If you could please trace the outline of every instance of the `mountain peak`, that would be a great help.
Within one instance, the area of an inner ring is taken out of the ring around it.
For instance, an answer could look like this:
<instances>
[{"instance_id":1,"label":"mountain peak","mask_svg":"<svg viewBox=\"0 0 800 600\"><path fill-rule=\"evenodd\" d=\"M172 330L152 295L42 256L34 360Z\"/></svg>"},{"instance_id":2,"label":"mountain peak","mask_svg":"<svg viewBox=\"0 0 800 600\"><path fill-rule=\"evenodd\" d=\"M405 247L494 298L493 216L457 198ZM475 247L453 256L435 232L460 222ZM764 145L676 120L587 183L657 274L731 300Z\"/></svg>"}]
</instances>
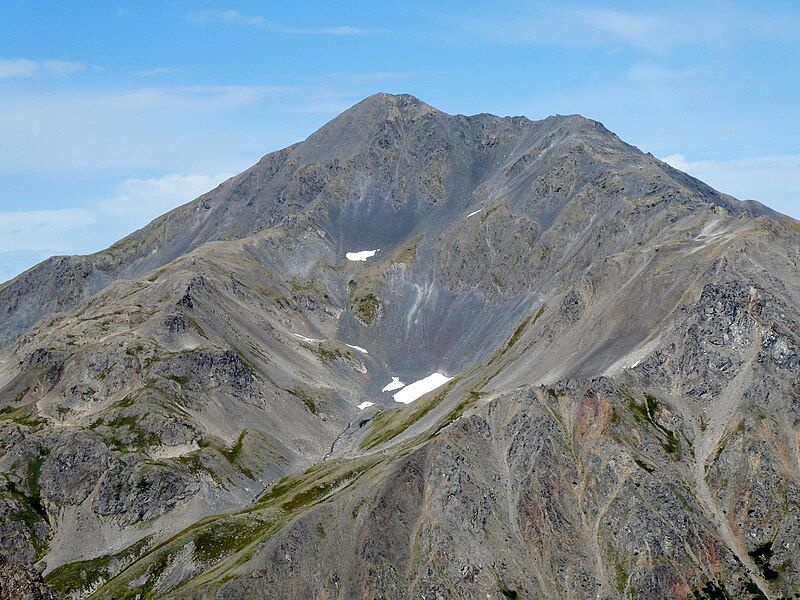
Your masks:
<instances>
[{"instance_id":1,"label":"mountain peak","mask_svg":"<svg viewBox=\"0 0 800 600\"><path fill-rule=\"evenodd\" d=\"M365 124L375 119L382 120L400 117L409 118L433 112L445 114L414 96L409 94L393 94L378 92L365 98L340 114L334 121L338 120L343 117L349 117L364 120Z\"/></svg>"},{"instance_id":2,"label":"mountain peak","mask_svg":"<svg viewBox=\"0 0 800 600\"><path fill-rule=\"evenodd\" d=\"M408 108L421 105L429 106L429 105L413 95L405 93L398 94L394 94L383 92L377 92L365 98L353 106L364 105L382 105L395 106L399 108Z\"/></svg>"}]
</instances>

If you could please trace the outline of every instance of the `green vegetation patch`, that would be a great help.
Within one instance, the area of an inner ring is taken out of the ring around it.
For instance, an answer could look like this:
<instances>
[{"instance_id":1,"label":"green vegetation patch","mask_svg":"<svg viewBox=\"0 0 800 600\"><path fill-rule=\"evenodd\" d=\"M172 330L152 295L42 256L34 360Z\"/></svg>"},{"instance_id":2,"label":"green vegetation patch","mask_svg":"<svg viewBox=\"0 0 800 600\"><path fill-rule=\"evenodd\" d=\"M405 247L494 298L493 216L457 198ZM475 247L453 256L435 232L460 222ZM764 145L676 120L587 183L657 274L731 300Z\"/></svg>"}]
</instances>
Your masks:
<instances>
[{"instance_id":1,"label":"green vegetation patch","mask_svg":"<svg viewBox=\"0 0 800 600\"><path fill-rule=\"evenodd\" d=\"M501 587L500 590L501 594L506 598L510 600L518 600L518 594L515 590L505 587Z\"/></svg>"},{"instance_id":2,"label":"green vegetation patch","mask_svg":"<svg viewBox=\"0 0 800 600\"><path fill-rule=\"evenodd\" d=\"M211 526L204 527L194 538L194 551L197 558L203 561L213 561L224 555L239 551L264 532L264 524L255 520L245 519L233 519L228 521L217 521Z\"/></svg>"},{"instance_id":3,"label":"green vegetation patch","mask_svg":"<svg viewBox=\"0 0 800 600\"><path fill-rule=\"evenodd\" d=\"M656 418L659 411L659 403L656 397L650 394L645 394L645 401L640 403L631 397L628 401L628 407L636 421L643 423L649 424L660 433L659 440L662 447L667 453L676 456L680 456L681 452L681 448L680 441L673 431L660 424Z\"/></svg>"},{"instance_id":4,"label":"green vegetation patch","mask_svg":"<svg viewBox=\"0 0 800 600\"><path fill-rule=\"evenodd\" d=\"M185 387L190 381L191 377L187 375L178 375L172 374L167 376L169 380L170 379L178 383L181 387Z\"/></svg>"},{"instance_id":5,"label":"green vegetation patch","mask_svg":"<svg viewBox=\"0 0 800 600\"><path fill-rule=\"evenodd\" d=\"M771 560L773 555L772 542L768 542L759 546L752 551L748 553L755 563L761 572L765 580L769 581L773 581L779 578L780 573L772 567Z\"/></svg>"},{"instance_id":6,"label":"green vegetation patch","mask_svg":"<svg viewBox=\"0 0 800 600\"><path fill-rule=\"evenodd\" d=\"M377 296L371 293L364 296L354 299L354 307L357 317L366 325L372 325L377 315L380 308L380 302Z\"/></svg>"},{"instance_id":7,"label":"green vegetation patch","mask_svg":"<svg viewBox=\"0 0 800 600\"><path fill-rule=\"evenodd\" d=\"M439 432L442 429L454 421L470 408L476 404L480 397L480 396L476 391L472 391L447 413L437 424L434 430L434 434Z\"/></svg>"},{"instance_id":8,"label":"green vegetation patch","mask_svg":"<svg viewBox=\"0 0 800 600\"><path fill-rule=\"evenodd\" d=\"M144 351L144 346L141 344L137 344L134 346L126 348L126 355L131 356L136 356L140 354Z\"/></svg>"},{"instance_id":9,"label":"green vegetation patch","mask_svg":"<svg viewBox=\"0 0 800 600\"><path fill-rule=\"evenodd\" d=\"M88 589L97 584L107 580L123 568L128 563L140 555L152 536L148 536L117 554L111 554L63 565L55 569L45 577L45 581L53 590L62 595L73 593Z\"/></svg>"},{"instance_id":10,"label":"green vegetation patch","mask_svg":"<svg viewBox=\"0 0 800 600\"><path fill-rule=\"evenodd\" d=\"M47 423L46 419L39 417L35 411L35 404L30 404L20 407L6 406L0 409L0 421L5 420L13 421L18 424L30 427L35 430L39 429Z\"/></svg>"},{"instance_id":11,"label":"green vegetation patch","mask_svg":"<svg viewBox=\"0 0 800 600\"><path fill-rule=\"evenodd\" d=\"M236 441L230 449L221 451L223 455L229 463L239 468L240 471L246 476L253 479L254 475L250 469L244 466L242 461L243 457L244 443L245 437L248 433L248 430L243 430L238 437Z\"/></svg>"},{"instance_id":12,"label":"green vegetation patch","mask_svg":"<svg viewBox=\"0 0 800 600\"><path fill-rule=\"evenodd\" d=\"M317 343L312 347L312 351L322 362L328 364L338 359L353 360L353 352L346 346L338 342L332 340L328 340L323 342Z\"/></svg>"},{"instance_id":13,"label":"green vegetation patch","mask_svg":"<svg viewBox=\"0 0 800 600\"><path fill-rule=\"evenodd\" d=\"M233 466L250 479L255 479L256 475L252 469L258 469L266 462L277 464L284 464L286 460L275 441L262 431L251 429L244 429L229 448L222 439L211 437L200 437L197 441L199 449L178 458L178 462L188 467L190 471L196 473L202 471L208 472L213 477L216 469L214 459L219 455L228 463Z\"/></svg>"},{"instance_id":14,"label":"green vegetation patch","mask_svg":"<svg viewBox=\"0 0 800 600\"><path fill-rule=\"evenodd\" d=\"M291 512L303 507L307 507L317 503L347 482L351 482L358 478L374 466L378 462L377 458L366 457L352 460L336 460L316 465L299 474L290 475L279 480L259 499L258 503L277 504L285 511Z\"/></svg>"},{"instance_id":15,"label":"green vegetation patch","mask_svg":"<svg viewBox=\"0 0 800 600\"><path fill-rule=\"evenodd\" d=\"M299 399L300 399L309 411L313 414L318 414L316 403L313 399L304 389L300 388L295 388L287 391Z\"/></svg>"},{"instance_id":16,"label":"green vegetation patch","mask_svg":"<svg viewBox=\"0 0 800 600\"><path fill-rule=\"evenodd\" d=\"M417 249L423 238L418 235L413 238L407 243L396 251L392 258L393 262L399 264L412 264L416 258Z\"/></svg>"},{"instance_id":17,"label":"green vegetation patch","mask_svg":"<svg viewBox=\"0 0 800 600\"><path fill-rule=\"evenodd\" d=\"M128 436L132 437L133 446L138 449L144 449L155 446L159 446L161 442L160 436L156 433L145 429L139 424L140 418L132 415L118 416L105 425L112 430L127 429Z\"/></svg>"},{"instance_id":18,"label":"green vegetation patch","mask_svg":"<svg viewBox=\"0 0 800 600\"><path fill-rule=\"evenodd\" d=\"M318 277L314 277L303 281L293 277L289 281L289 287L294 295L304 294L328 300L329 298L329 292L324 282Z\"/></svg>"},{"instance_id":19,"label":"green vegetation patch","mask_svg":"<svg viewBox=\"0 0 800 600\"><path fill-rule=\"evenodd\" d=\"M367 457L350 460L336 460L316 465L305 472L285 477L277 482L255 504L236 512L207 518L189 527L158 546L143 556L119 575L109 581L95 593L95 597L138 600L163 597L162 591L156 591L157 583L176 555L189 543L193 543L195 558L205 565L175 591L196 587L213 588L236 577L238 566L249 560L260 545L297 515L350 485L379 463L377 459ZM137 587L132 587L132 582L140 583Z\"/></svg>"},{"instance_id":20,"label":"green vegetation patch","mask_svg":"<svg viewBox=\"0 0 800 600\"><path fill-rule=\"evenodd\" d=\"M648 466L645 462L638 458L634 458L634 461L636 465L648 473L652 474L654 472L654 468Z\"/></svg>"},{"instance_id":21,"label":"green vegetation patch","mask_svg":"<svg viewBox=\"0 0 800 600\"><path fill-rule=\"evenodd\" d=\"M110 409L118 409L127 408L133 405L135 401L132 395L127 395L122 399L113 403L110 407Z\"/></svg>"},{"instance_id":22,"label":"green vegetation patch","mask_svg":"<svg viewBox=\"0 0 800 600\"><path fill-rule=\"evenodd\" d=\"M388 410L379 413L372 419L370 432L365 436L360 445L361 449L368 450L394 438L425 416L441 403L458 378L454 378L444 386L434 395L428 394L410 404L400 408Z\"/></svg>"},{"instance_id":23,"label":"green vegetation patch","mask_svg":"<svg viewBox=\"0 0 800 600\"><path fill-rule=\"evenodd\" d=\"M731 597L725 586L714 580L707 580L702 588L693 591L693 598L696 600L730 600Z\"/></svg>"},{"instance_id":24,"label":"green vegetation patch","mask_svg":"<svg viewBox=\"0 0 800 600\"><path fill-rule=\"evenodd\" d=\"M520 339L526 328L535 324L545 311L547 307L546 304L542 304L539 308L527 315L519 324L508 338L503 346L494 353L487 364L490 365L507 353Z\"/></svg>"},{"instance_id":25,"label":"green vegetation patch","mask_svg":"<svg viewBox=\"0 0 800 600\"><path fill-rule=\"evenodd\" d=\"M630 576L621 563L618 558L615 558L614 571L614 580L617 591L622 595L629 584Z\"/></svg>"},{"instance_id":26,"label":"green vegetation patch","mask_svg":"<svg viewBox=\"0 0 800 600\"><path fill-rule=\"evenodd\" d=\"M19 508L8 517L11 520L24 522L27 526L32 527L41 522L51 523L42 501L39 480L42 466L47 457L47 453L42 453L28 463L25 484L25 490L18 489L14 482L6 481L6 492L19 503ZM34 537L33 542L37 558L43 556L46 551L46 545L39 542L38 538Z\"/></svg>"}]
</instances>

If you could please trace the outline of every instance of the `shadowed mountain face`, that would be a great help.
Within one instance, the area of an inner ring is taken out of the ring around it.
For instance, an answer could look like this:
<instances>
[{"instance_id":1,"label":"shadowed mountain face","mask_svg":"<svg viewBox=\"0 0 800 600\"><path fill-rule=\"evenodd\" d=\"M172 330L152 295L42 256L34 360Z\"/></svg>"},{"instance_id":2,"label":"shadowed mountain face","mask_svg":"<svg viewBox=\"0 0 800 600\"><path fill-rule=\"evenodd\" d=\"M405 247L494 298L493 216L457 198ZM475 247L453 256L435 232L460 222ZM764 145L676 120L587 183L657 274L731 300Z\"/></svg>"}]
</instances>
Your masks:
<instances>
[{"instance_id":1,"label":"shadowed mountain face","mask_svg":"<svg viewBox=\"0 0 800 600\"><path fill-rule=\"evenodd\" d=\"M22 574L35 565L57 597L134 598L800 598L800 223L757 204L736 201L626 144L598 123L576 116L530 119L446 115L410 96L378 95L360 102L299 144L269 155L247 171L94 256L52 258L0 287L0 555ZM404 406L382 389L396 377L409 384L437 372L453 379ZM377 251L365 260L348 260L347 253Z\"/></svg>"}]
</instances>

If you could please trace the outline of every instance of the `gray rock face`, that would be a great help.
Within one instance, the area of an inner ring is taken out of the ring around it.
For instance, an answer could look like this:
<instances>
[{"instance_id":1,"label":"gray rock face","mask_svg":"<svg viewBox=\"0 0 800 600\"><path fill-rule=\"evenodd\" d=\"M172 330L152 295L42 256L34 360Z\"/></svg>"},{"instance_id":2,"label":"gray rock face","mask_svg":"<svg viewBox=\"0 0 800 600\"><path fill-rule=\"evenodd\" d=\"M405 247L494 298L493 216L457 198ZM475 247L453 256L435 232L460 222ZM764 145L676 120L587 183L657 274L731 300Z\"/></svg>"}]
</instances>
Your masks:
<instances>
[{"instance_id":1,"label":"gray rock face","mask_svg":"<svg viewBox=\"0 0 800 600\"><path fill-rule=\"evenodd\" d=\"M143 465L137 457L128 460L120 461L106 471L104 482L94 507L96 513L104 516L119 515L122 523L132 524L157 518L174 509L177 504L199 491L199 485L182 472L160 466Z\"/></svg>"},{"instance_id":2,"label":"gray rock face","mask_svg":"<svg viewBox=\"0 0 800 600\"><path fill-rule=\"evenodd\" d=\"M0 287L0 552L14 565L38 564L57 596L109 598L774 598L800 596L800 522L798 518L800 391L800 224L755 203L736 201L626 144L598 123L576 116L530 119L447 115L412 97L380 94L364 100L300 143L265 157L250 169L96 255L52 259ZM437 371L454 380L404 407L380 390L395 376L409 383ZM365 263L348 261L345 252L377 250Z\"/></svg>"},{"instance_id":3,"label":"gray rock face","mask_svg":"<svg viewBox=\"0 0 800 600\"><path fill-rule=\"evenodd\" d=\"M42 580L40 574L31 571L18 564L6 562L5 558L0 557L0 599L5 600L53 600L57 597L49 590Z\"/></svg>"}]
</instances>

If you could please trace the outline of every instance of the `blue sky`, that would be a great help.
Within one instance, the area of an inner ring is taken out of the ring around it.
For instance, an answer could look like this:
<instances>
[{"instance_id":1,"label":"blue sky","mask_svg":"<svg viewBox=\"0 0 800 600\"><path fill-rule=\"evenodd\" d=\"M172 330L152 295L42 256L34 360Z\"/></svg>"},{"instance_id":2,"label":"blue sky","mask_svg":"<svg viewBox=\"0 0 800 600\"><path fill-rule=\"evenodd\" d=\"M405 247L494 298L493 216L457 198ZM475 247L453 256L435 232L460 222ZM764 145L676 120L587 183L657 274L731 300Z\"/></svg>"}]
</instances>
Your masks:
<instances>
[{"instance_id":1,"label":"blue sky","mask_svg":"<svg viewBox=\"0 0 800 600\"><path fill-rule=\"evenodd\" d=\"M800 2L415 2L91 2L0 2L0 282L52 254L85 253L97 250L254 163L261 155L302 139L351 104L374 92L410 93L449 113L486 112L542 118L550 114L578 113L599 120L625 140L739 198L753 198L800 219Z\"/></svg>"}]
</instances>

